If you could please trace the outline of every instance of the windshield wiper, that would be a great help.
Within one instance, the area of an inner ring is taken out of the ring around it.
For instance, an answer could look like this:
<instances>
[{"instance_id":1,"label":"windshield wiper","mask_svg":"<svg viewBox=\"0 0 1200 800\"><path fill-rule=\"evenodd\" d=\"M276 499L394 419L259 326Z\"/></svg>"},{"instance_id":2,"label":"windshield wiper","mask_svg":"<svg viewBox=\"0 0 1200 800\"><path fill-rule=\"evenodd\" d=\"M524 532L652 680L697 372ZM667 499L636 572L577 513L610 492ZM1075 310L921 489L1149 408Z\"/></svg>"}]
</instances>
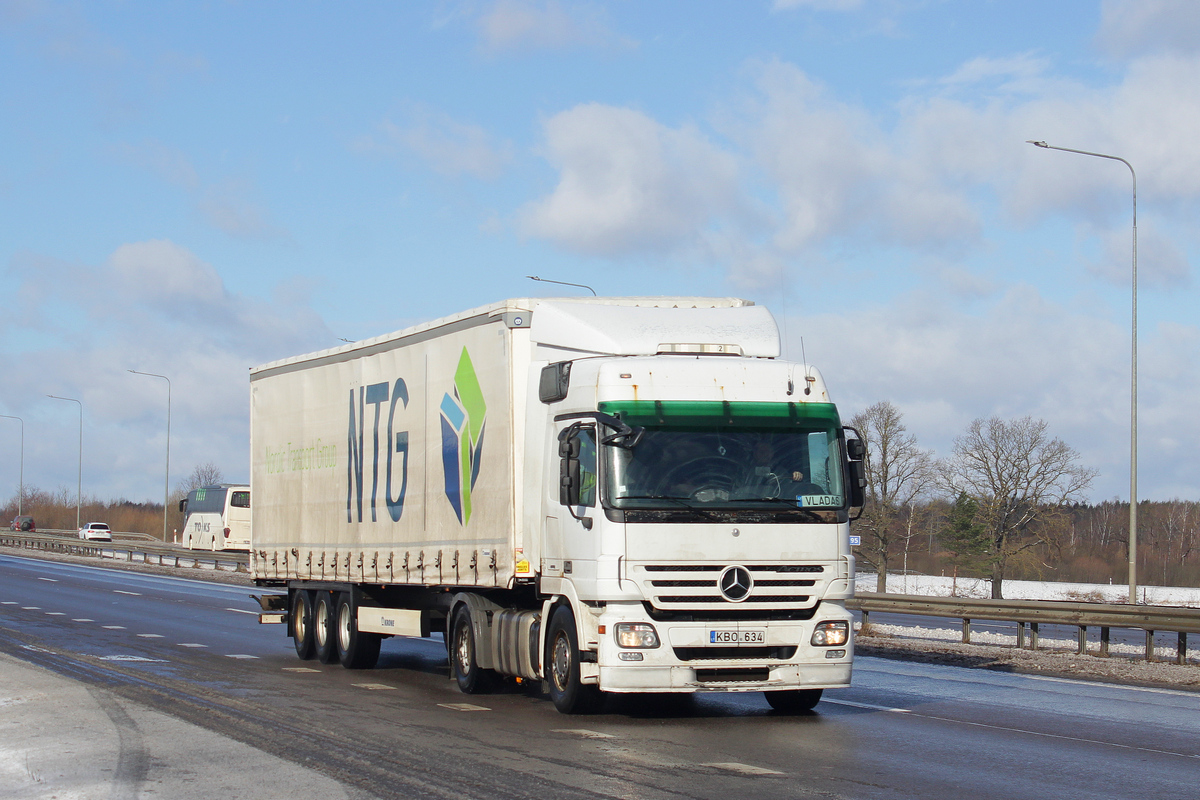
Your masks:
<instances>
[{"instance_id":1,"label":"windshield wiper","mask_svg":"<svg viewBox=\"0 0 1200 800\"><path fill-rule=\"evenodd\" d=\"M663 500L675 503L687 509L695 512L708 519L715 521L724 521L706 509L701 508L690 502L684 499L675 497L660 495L624 495L617 500Z\"/></svg>"}]
</instances>

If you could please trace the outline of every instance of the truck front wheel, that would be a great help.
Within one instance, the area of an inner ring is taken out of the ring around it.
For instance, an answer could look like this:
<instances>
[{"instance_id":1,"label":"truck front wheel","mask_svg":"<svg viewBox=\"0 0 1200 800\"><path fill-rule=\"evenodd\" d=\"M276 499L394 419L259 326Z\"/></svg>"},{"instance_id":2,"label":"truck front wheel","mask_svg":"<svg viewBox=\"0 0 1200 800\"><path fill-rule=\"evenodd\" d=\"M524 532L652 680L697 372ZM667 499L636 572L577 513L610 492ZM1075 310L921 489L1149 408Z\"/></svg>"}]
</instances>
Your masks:
<instances>
[{"instance_id":1,"label":"truck front wheel","mask_svg":"<svg viewBox=\"0 0 1200 800\"><path fill-rule=\"evenodd\" d=\"M290 614L290 623L297 656L302 660L311 660L315 654L315 647L312 622L313 618L311 594L303 590L298 590L293 593Z\"/></svg>"},{"instance_id":2,"label":"truck front wheel","mask_svg":"<svg viewBox=\"0 0 1200 800\"><path fill-rule=\"evenodd\" d=\"M550 697L558 711L565 714L583 714L596 712L603 703L603 696L598 686L582 684L580 675L578 639L574 617L569 607L561 606L553 612L548 632L547 647L548 662L545 666L545 673L548 680Z\"/></svg>"},{"instance_id":3,"label":"truck front wheel","mask_svg":"<svg viewBox=\"0 0 1200 800\"><path fill-rule=\"evenodd\" d=\"M450 639L449 656L453 676L464 694L478 694L490 691L494 683L495 674L493 670L484 669L478 666L470 607L462 605L454 613Z\"/></svg>"},{"instance_id":4,"label":"truck front wheel","mask_svg":"<svg viewBox=\"0 0 1200 800\"><path fill-rule=\"evenodd\" d=\"M811 711L821 699L823 693L822 689L808 689L806 690L786 690L765 692L766 698L773 709L782 713L793 714Z\"/></svg>"},{"instance_id":5,"label":"truck front wheel","mask_svg":"<svg viewBox=\"0 0 1200 800\"><path fill-rule=\"evenodd\" d=\"M372 669L376 664L379 657L382 635L360 632L357 627L356 609L350 593L343 593L338 600L336 622L336 639L338 660L346 669Z\"/></svg>"}]
</instances>

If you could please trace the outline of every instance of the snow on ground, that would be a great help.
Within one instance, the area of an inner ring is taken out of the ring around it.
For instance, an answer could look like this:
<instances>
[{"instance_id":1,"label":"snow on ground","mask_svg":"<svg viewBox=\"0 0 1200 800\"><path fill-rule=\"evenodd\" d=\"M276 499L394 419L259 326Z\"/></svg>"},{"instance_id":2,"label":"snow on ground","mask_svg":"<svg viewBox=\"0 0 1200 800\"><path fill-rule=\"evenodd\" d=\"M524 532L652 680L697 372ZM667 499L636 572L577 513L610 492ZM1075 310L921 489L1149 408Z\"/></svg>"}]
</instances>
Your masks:
<instances>
[{"instance_id":1,"label":"snow on ground","mask_svg":"<svg viewBox=\"0 0 1200 800\"><path fill-rule=\"evenodd\" d=\"M1041 581L1025 581L1005 580L1003 586L1003 598L1013 600L1017 599L1121 603L1128 602L1129 592L1127 584L1096 584ZM899 575L889 574L887 578L887 593L950 597L987 598L991 597L990 580L923 575ZM1183 587L1138 586L1139 602L1152 605L1200 607L1200 587ZM859 573L856 578L856 593L862 594L875 593L878 576L874 573Z\"/></svg>"}]
</instances>

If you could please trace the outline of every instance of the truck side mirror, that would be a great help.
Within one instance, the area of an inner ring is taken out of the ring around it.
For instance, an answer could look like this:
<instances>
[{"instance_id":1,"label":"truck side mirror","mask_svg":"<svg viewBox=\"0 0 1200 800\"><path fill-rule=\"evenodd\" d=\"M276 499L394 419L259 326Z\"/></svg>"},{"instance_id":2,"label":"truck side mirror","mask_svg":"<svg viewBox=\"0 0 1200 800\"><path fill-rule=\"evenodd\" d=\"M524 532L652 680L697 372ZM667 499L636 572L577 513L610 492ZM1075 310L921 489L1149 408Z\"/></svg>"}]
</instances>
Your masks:
<instances>
[{"instance_id":1,"label":"truck side mirror","mask_svg":"<svg viewBox=\"0 0 1200 800\"><path fill-rule=\"evenodd\" d=\"M572 361L565 361L551 364L542 369L539 380L539 398L543 403L548 404L560 401L566 398L569 390L570 370Z\"/></svg>"},{"instance_id":2,"label":"truck side mirror","mask_svg":"<svg viewBox=\"0 0 1200 800\"><path fill-rule=\"evenodd\" d=\"M186 513L187 502L187 498L179 500L179 511L182 513Z\"/></svg>"},{"instance_id":3,"label":"truck side mirror","mask_svg":"<svg viewBox=\"0 0 1200 800\"><path fill-rule=\"evenodd\" d=\"M847 426L842 430L854 433L856 438L846 438L847 465L849 475L848 498L850 506L862 509L865 504L865 493L866 479L865 472L866 444L857 430Z\"/></svg>"},{"instance_id":4,"label":"truck side mirror","mask_svg":"<svg viewBox=\"0 0 1200 800\"><path fill-rule=\"evenodd\" d=\"M574 506L580 503L580 441L576 435L579 429L579 425L572 425L560 434L559 448L560 462L560 504L567 506Z\"/></svg>"}]
</instances>

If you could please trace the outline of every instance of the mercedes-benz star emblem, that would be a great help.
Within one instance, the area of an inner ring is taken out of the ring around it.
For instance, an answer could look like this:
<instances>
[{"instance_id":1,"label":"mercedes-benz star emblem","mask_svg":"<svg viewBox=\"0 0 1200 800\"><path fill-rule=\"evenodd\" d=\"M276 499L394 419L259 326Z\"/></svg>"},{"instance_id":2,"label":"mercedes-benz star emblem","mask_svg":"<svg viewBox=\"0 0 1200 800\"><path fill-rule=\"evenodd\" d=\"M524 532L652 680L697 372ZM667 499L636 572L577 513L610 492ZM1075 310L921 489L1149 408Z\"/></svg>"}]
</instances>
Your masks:
<instances>
[{"instance_id":1,"label":"mercedes-benz star emblem","mask_svg":"<svg viewBox=\"0 0 1200 800\"><path fill-rule=\"evenodd\" d=\"M718 581L718 587L722 595L731 602L740 602L744 600L750 595L753 585L753 579L748 569L743 566L729 566L721 574Z\"/></svg>"}]
</instances>

